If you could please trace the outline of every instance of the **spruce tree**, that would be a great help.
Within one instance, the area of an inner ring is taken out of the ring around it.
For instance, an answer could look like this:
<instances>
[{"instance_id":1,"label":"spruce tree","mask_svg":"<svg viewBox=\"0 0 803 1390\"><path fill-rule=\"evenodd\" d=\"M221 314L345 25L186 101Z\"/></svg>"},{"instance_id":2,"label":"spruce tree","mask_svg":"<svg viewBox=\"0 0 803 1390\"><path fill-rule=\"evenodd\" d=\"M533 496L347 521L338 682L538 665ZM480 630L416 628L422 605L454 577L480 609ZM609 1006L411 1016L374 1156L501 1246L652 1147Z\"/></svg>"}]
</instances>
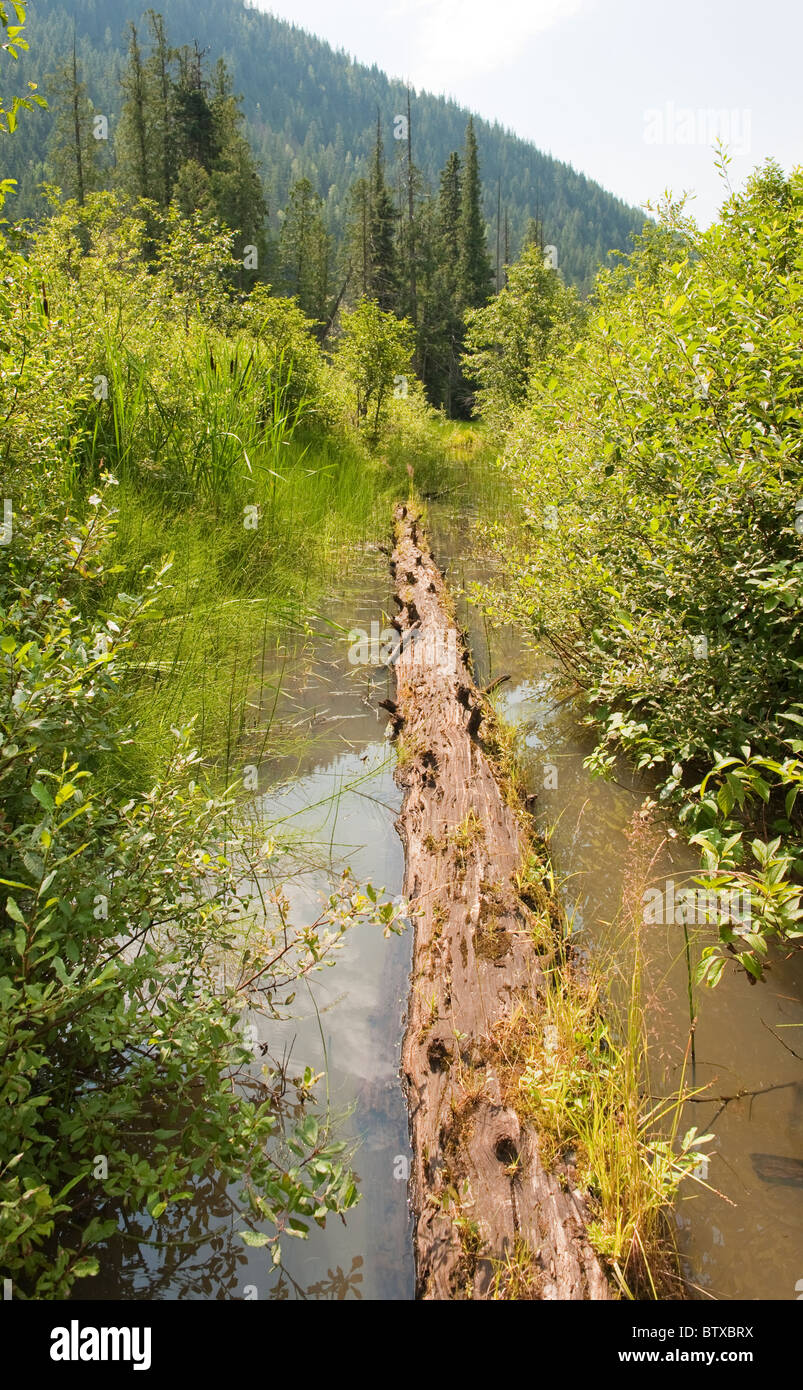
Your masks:
<instances>
[{"instance_id":1,"label":"spruce tree","mask_svg":"<svg viewBox=\"0 0 803 1390\"><path fill-rule=\"evenodd\" d=\"M407 315L415 327L418 321L417 290L417 259L416 216L415 209L417 172L413 164L412 153L412 123L410 91L408 86L407 93L407 139L406 143L407 205L407 247L408 275L406 279L409 297L409 305Z\"/></svg>"},{"instance_id":2,"label":"spruce tree","mask_svg":"<svg viewBox=\"0 0 803 1390\"><path fill-rule=\"evenodd\" d=\"M439 237L445 256L449 258L456 272L460 261L461 235L462 177L460 156L454 150L449 156L440 177L440 186L438 204Z\"/></svg>"},{"instance_id":3,"label":"spruce tree","mask_svg":"<svg viewBox=\"0 0 803 1390\"><path fill-rule=\"evenodd\" d=\"M209 173L219 152L215 122L203 70L203 54L196 43L193 47L185 46L178 51L179 75L172 94L172 107L179 162L194 161Z\"/></svg>"},{"instance_id":4,"label":"spruce tree","mask_svg":"<svg viewBox=\"0 0 803 1390\"><path fill-rule=\"evenodd\" d=\"M224 60L219 59L216 67L211 107L213 122L213 145L215 154L210 174L210 192L215 214L219 220L237 233L239 244L235 249L239 256L245 246L255 246L257 254L257 279L267 271L268 243L265 226L268 211L259 167L243 131L244 119L241 108L241 99L233 93L230 76Z\"/></svg>"},{"instance_id":5,"label":"spruce tree","mask_svg":"<svg viewBox=\"0 0 803 1390\"><path fill-rule=\"evenodd\" d=\"M462 173L461 161L457 152L451 152L442 171L433 227L434 264L425 305L426 344L422 369L422 376L433 400L451 415L459 393L464 304L462 295L460 259L461 245Z\"/></svg>"},{"instance_id":6,"label":"spruce tree","mask_svg":"<svg viewBox=\"0 0 803 1390\"><path fill-rule=\"evenodd\" d=\"M298 181L292 186L282 225L279 247L279 258L284 290L289 294L296 296L302 310L311 318L321 323L325 322L329 288L329 240L321 215L322 201L307 178Z\"/></svg>"},{"instance_id":7,"label":"spruce tree","mask_svg":"<svg viewBox=\"0 0 803 1390\"><path fill-rule=\"evenodd\" d=\"M370 224L371 280L369 292L383 311L392 311L398 306L398 281L395 239L395 226L397 218L391 194L385 181L384 156L380 117L377 113L376 140L370 178Z\"/></svg>"},{"instance_id":8,"label":"spruce tree","mask_svg":"<svg viewBox=\"0 0 803 1390\"><path fill-rule=\"evenodd\" d=\"M349 301L353 303L360 298L370 296L372 285L371 221L371 192L368 180L360 178L350 187L347 199L347 223L345 243L345 269L349 282Z\"/></svg>"},{"instance_id":9,"label":"spruce tree","mask_svg":"<svg viewBox=\"0 0 803 1390\"><path fill-rule=\"evenodd\" d=\"M481 187L477 146L472 117L467 125L463 169L460 226L460 255L459 260L461 297L465 308L482 307L490 298L493 273L487 249L485 227L481 206Z\"/></svg>"},{"instance_id":10,"label":"spruce tree","mask_svg":"<svg viewBox=\"0 0 803 1390\"><path fill-rule=\"evenodd\" d=\"M155 198L162 208L167 208L171 200L174 183L178 173L178 166L173 105L173 68L175 53L168 44L163 17L150 9L147 16L153 46L151 55L146 65L146 73L151 95L151 133L154 145L155 170L154 175Z\"/></svg>"}]
</instances>

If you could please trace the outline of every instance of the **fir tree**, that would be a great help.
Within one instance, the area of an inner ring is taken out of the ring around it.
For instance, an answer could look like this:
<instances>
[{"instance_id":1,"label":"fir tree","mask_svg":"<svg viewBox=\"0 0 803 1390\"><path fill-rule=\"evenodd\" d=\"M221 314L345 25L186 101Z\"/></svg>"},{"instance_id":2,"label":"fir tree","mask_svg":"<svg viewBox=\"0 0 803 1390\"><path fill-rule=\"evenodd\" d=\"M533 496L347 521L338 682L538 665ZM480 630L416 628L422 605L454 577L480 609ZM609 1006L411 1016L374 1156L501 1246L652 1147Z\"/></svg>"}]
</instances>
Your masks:
<instances>
[{"instance_id":1,"label":"fir tree","mask_svg":"<svg viewBox=\"0 0 803 1390\"><path fill-rule=\"evenodd\" d=\"M153 47L146 69L152 97L151 127L154 144L156 200L165 210L170 203L178 166L174 128L172 68L175 56L167 41L163 17L150 9L147 14Z\"/></svg>"},{"instance_id":2,"label":"fir tree","mask_svg":"<svg viewBox=\"0 0 803 1390\"><path fill-rule=\"evenodd\" d=\"M352 302L371 293L373 266L371 248L371 192L368 180L360 177L350 188L347 199L347 225L345 247L346 270L349 280L349 299Z\"/></svg>"},{"instance_id":3,"label":"fir tree","mask_svg":"<svg viewBox=\"0 0 803 1390\"><path fill-rule=\"evenodd\" d=\"M149 198L155 197L157 192L154 180L154 156L152 136L152 117L148 76L140 48L136 26L132 22L129 27L128 61L121 79L123 102L120 121L115 140L118 182L123 189L134 197Z\"/></svg>"},{"instance_id":4,"label":"fir tree","mask_svg":"<svg viewBox=\"0 0 803 1390\"><path fill-rule=\"evenodd\" d=\"M257 247L258 275L267 270L268 246L265 225L268 210L259 168L242 129L244 121L239 98L233 93L231 81L225 62L219 58L216 68L211 108L213 121L213 147L216 152L210 174L210 191L216 217L237 233L241 244L238 251L247 245Z\"/></svg>"},{"instance_id":5,"label":"fir tree","mask_svg":"<svg viewBox=\"0 0 803 1390\"><path fill-rule=\"evenodd\" d=\"M178 53L179 75L172 94L172 106L176 139L181 163L192 159L209 173L219 152L213 112L208 97L203 70L203 54L196 43L193 47L185 46Z\"/></svg>"}]
</instances>

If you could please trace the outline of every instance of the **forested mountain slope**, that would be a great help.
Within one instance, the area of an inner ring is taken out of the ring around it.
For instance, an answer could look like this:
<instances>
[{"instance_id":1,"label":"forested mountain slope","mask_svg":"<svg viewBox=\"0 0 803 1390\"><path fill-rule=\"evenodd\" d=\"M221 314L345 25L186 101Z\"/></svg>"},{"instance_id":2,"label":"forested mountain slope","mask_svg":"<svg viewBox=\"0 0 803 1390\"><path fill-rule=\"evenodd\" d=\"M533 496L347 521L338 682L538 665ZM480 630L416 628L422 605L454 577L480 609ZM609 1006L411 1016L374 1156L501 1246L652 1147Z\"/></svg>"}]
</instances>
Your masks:
<instances>
[{"instance_id":1,"label":"forested mountain slope","mask_svg":"<svg viewBox=\"0 0 803 1390\"><path fill-rule=\"evenodd\" d=\"M375 67L362 66L301 29L233 0L164 0L153 7L163 13L172 44L198 43L215 60L222 55L231 70L235 92L242 92L247 135L262 165L273 231L293 181L306 175L323 198L326 225L339 241L347 218L347 193L354 180L367 172L375 136L377 108L382 116L387 156L402 158L403 143L392 140L394 116L406 109L406 89ZM542 222L545 240L559 247L560 265L568 282L587 291L596 268L611 248L628 249L630 232L641 227L643 216L585 177L497 125L476 120L490 250L495 254L498 187L501 183L502 224L501 253L504 257L506 216L510 257L518 255L530 217ZM61 66L71 51L74 28L78 62L95 108L108 114L112 137L120 112L120 76L124 66L128 24L133 18L146 42L146 20L136 0L56 0L46 6L40 1L29 6L27 30L31 47L14 70L19 88L27 79L40 82ZM435 190L438 174L450 151L462 146L468 114L458 103L422 93L412 94L413 160ZM37 208L37 184L53 175L46 157L52 117L47 112L35 121L21 122L4 173L18 179L19 191L8 215L31 215Z\"/></svg>"}]
</instances>

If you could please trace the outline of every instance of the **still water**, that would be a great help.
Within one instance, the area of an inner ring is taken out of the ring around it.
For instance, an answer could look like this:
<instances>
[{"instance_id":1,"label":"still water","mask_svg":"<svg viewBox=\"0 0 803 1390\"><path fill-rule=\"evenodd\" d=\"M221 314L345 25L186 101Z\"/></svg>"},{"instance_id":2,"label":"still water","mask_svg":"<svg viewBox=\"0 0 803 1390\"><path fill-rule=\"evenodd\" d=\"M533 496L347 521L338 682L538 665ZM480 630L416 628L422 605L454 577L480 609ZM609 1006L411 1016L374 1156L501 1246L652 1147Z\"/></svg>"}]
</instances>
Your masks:
<instances>
[{"instance_id":1,"label":"still water","mask_svg":"<svg viewBox=\"0 0 803 1390\"><path fill-rule=\"evenodd\" d=\"M209 1184L169 1236L140 1226L111 1253L98 1280L84 1281L82 1297L410 1300L414 1286L410 1220L406 1202L407 1116L398 1073L412 944L409 932L386 940L376 928L360 927L350 933L335 965L298 990L291 1022L257 1019L259 1038L293 1075L308 1066L327 1075L317 1106L352 1143L362 1200L344 1221L332 1218L305 1241L284 1240L281 1267L272 1269L267 1252L244 1247L232 1195ZM686 1125L714 1133L705 1185L687 1181L677 1208L678 1240L690 1289L705 1298L794 1299L803 1276L801 1145L803 1076L803 960L776 958L767 983L753 987L733 970L716 991L694 994L696 1065L685 1081L706 1091L686 1107ZM394 897L401 889L404 857L393 825L400 803L380 699L391 691L385 670L349 662L348 630L385 626L392 604L386 557L370 544L354 554L349 572L338 580L315 634L266 658L262 687L281 690L272 713L274 733L297 735L299 750L262 767L254 814L266 824L292 830L305 843L305 865L286 888L296 922L314 916L332 878L347 864L355 876ZM478 683L509 674L498 703L526 740L528 777L544 827L551 827L554 858L579 945L627 971L628 945L621 940L620 909L638 851L652 859L649 881L661 887L670 877L679 887L695 869L695 857L658 827L634 820L651 786L622 773L616 782L599 782L582 767L592 744L554 666L511 630L491 630L476 610L460 597L460 616L470 635ZM650 926L645 933L647 1011L653 1048L653 1086L659 1094L677 1084L689 1034L688 982L682 926ZM488 578L494 563L478 551L467 506L456 519L454 501L430 508L433 548L455 588ZM707 937L699 928L691 946L694 961Z\"/></svg>"}]
</instances>

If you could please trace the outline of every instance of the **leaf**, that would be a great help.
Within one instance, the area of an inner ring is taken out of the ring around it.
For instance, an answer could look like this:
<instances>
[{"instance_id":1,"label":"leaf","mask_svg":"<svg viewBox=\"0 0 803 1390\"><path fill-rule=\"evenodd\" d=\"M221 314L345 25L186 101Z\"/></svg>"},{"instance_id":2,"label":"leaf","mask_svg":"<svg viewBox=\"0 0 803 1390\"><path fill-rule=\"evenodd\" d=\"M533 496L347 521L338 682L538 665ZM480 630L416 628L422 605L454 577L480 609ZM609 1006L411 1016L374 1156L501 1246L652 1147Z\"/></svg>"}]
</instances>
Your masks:
<instances>
[{"instance_id":1,"label":"leaf","mask_svg":"<svg viewBox=\"0 0 803 1390\"><path fill-rule=\"evenodd\" d=\"M247 1230L239 1233L246 1245L255 1248L262 1248L270 1243L271 1237L266 1233Z\"/></svg>"},{"instance_id":2,"label":"leaf","mask_svg":"<svg viewBox=\"0 0 803 1390\"><path fill-rule=\"evenodd\" d=\"M745 952L740 952L737 958L750 975L756 979L761 979L762 969L760 962L755 959L755 957Z\"/></svg>"},{"instance_id":3,"label":"leaf","mask_svg":"<svg viewBox=\"0 0 803 1390\"><path fill-rule=\"evenodd\" d=\"M55 810L55 804L53 798L47 788L40 781L34 781L31 787L31 791L34 796L46 810L51 811Z\"/></svg>"}]
</instances>

